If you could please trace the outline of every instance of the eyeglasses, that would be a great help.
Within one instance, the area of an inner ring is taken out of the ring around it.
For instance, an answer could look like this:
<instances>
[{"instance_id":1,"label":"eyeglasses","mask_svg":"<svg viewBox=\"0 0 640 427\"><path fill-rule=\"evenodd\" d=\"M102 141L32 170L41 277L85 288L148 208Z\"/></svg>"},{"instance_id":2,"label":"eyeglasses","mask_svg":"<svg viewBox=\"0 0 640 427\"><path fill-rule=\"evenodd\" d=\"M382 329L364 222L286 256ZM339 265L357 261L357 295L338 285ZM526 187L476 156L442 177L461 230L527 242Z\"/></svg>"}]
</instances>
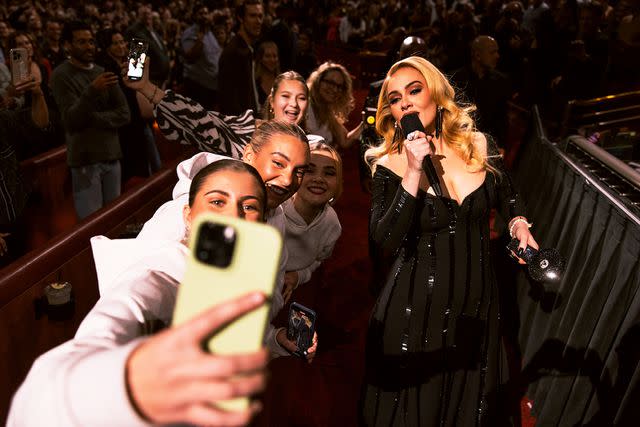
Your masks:
<instances>
[{"instance_id":1,"label":"eyeglasses","mask_svg":"<svg viewBox=\"0 0 640 427\"><path fill-rule=\"evenodd\" d=\"M327 86L331 87L335 90L340 91L345 91L347 86L343 83L338 83L332 80L326 78L322 78L324 79L321 79L321 82L326 84Z\"/></svg>"}]
</instances>

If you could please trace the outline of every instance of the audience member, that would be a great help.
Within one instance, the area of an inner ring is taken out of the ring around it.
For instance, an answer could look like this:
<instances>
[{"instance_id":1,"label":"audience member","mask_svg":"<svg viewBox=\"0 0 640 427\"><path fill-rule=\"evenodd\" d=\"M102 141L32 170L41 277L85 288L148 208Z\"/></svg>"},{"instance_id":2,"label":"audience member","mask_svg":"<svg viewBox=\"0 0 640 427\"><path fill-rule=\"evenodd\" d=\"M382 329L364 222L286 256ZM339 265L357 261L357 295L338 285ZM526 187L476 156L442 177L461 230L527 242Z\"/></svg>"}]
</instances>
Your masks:
<instances>
[{"instance_id":1,"label":"audience member","mask_svg":"<svg viewBox=\"0 0 640 427\"><path fill-rule=\"evenodd\" d=\"M167 50L163 40L153 27L153 20L152 9L148 6L143 5L138 8L138 20L126 32L127 39L134 38L143 39L148 42L148 53L149 57L153 58L154 64L154 72L150 75L151 81L163 87L169 77L170 63Z\"/></svg>"},{"instance_id":2,"label":"audience member","mask_svg":"<svg viewBox=\"0 0 640 427\"><path fill-rule=\"evenodd\" d=\"M260 43L257 48L256 51L255 74L259 105L264 105L266 99L271 91L274 81L280 73L280 69L279 54L277 45L272 41L267 40Z\"/></svg>"},{"instance_id":3,"label":"audience member","mask_svg":"<svg viewBox=\"0 0 640 427\"><path fill-rule=\"evenodd\" d=\"M341 226L337 215L331 206L341 195L343 186L342 159L334 148L323 142L315 142L310 145L311 155L308 168L298 190L291 199L287 200L283 205L286 222L285 243L288 255L283 293L285 303L289 300L294 290L300 285L308 282L316 269L331 255L336 242L341 233Z\"/></svg>"},{"instance_id":4,"label":"audience member","mask_svg":"<svg viewBox=\"0 0 640 427\"><path fill-rule=\"evenodd\" d=\"M50 19L45 23L44 41L42 45L42 54L44 58L48 60L52 70L66 60L66 54L61 44L61 36L63 27L62 23L56 20Z\"/></svg>"},{"instance_id":5,"label":"audience member","mask_svg":"<svg viewBox=\"0 0 640 427\"><path fill-rule=\"evenodd\" d=\"M346 148L359 138L362 128L362 122L355 128L349 131L344 126L350 113L354 107L354 100L352 92L352 79L344 66L330 62L324 62L312 73L307 82L310 94L310 108L308 109L306 125L309 132L323 137L328 144L342 148Z\"/></svg>"},{"instance_id":6,"label":"audience member","mask_svg":"<svg viewBox=\"0 0 640 427\"><path fill-rule=\"evenodd\" d=\"M296 51L296 33L293 31L291 23L287 21L287 10L291 10L291 7L280 4L280 1L269 0L267 3L274 14L271 21L268 25L263 25L263 39L273 41L276 45L278 49L280 67L284 70L289 70L293 68Z\"/></svg>"},{"instance_id":7,"label":"audience member","mask_svg":"<svg viewBox=\"0 0 640 427\"><path fill-rule=\"evenodd\" d=\"M6 21L0 20L0 63L4 63L9 64L8 51L7 47L8 45L8 39L10 32L10 28Z\"/></svg>"},{"instance_id":8,"label":"audience member","mask_svg":"<svg viewBox=\"0 0 640 427\"><path fill-rule=\"evenodd\" d=\"M118 84L118 75L111 72L105 72L103 68L94 64L95 44L91 29L87 24L77 21L66 24L63 33L63 43L71 58L55 69L51 79L53 95L62 115L62 121L66 132L67 158L68 164L71 169L73 195L76 212L81 220L118 196L121 190L121 172L119 160L122 156L118 135L118 129L130 121L130 114L126 99Z\"/></svg>"},{"instance_id":9,"label":"audience member","mask_svg":"<svg viewBox=\"0 0 640 427\"><path fill-rule=\"evenodd\" d=\"M496 25L495 32L495 37L498 44L501 48L500 60L497 68L511 77L515 93L520 93L523 99L527 99L527 91L525 78L527 74L526 70L531 47L533 43L533 34L522 27L523 11L523 6L520 1L514 0L506 4L502 11L502 14Z\"/></svg>"},{"instance_id":10,"label":"audience member","mask_svg":"<svg viewBox=\"0 0 640 427\"><path fill-rule=\"evenodd\" d=\"M26 26L26 32L32 35L34 43L39 47L44 40L42 28L42 20L40 16L37 11L33 10L28 16Z\"/></svg>"},{"instance_id":11,"label":"audience member","mask_svg":"<svg viewBox=\"0 0 640 427\"><path fill-rule=\"evenodd\" d=\"M347 3L347 14L341 18L338 30L339 32L339 39L343 44L358 47L362 47L364 41L364 37L366 33L366 27L365 22L362 18L356 5L352 3Z\"/></svg>"},{"instance_id":12,"label":"audience member","mask_svg":"<svg viewBox=\"0 0 640 427\"><path fill-rule=\"evenodd\" d=\"M0 269L25 253L27 245L26 240L27 224L24 223L22 214L27 202L28 192L20 174L18 158L16 154L16 146L24 141L26 133L33 134L32 130L45 128L49 123L49 118L47 105L39 83L33 77L29 80L22 82L15 87L15 94L19 94L27 91L31 92L31 103L30 110L9 110L0 105L0 166Z\"/></svg>"},{"instance_id":13,"label":"audience member","mask_svg":"<svg viewBox=\"0 0 640 427\"><path fill-rule=\"evenodd\" d=\"M250 109L256 112L260 111L255 83L254 67L253 46L260 36L263 18L263 6L261 0L246 0L236 9L236 14L239 24L239 29L237 34L229 40L223 51L219 61L219 74L220 96L225 102L221 104L221 113L228 115L238 115Z\"/></svg>"},{"instance_id":14,"label":"audience member","mask_svg":"<svg viewBox=\"0 0 640 427\"><path fill-rule=\"evenodd\" d=\"M215 10L213 14L213 22L212 31L219 45L223 49L227 45L228 40L231 38L227 29L227 17L222 14L220 10Z\"/></svg>"},{"instance_id":15,"label":"audience member","mask_svg":"<svg viewBox=\"0 0 640 427\"><path fill-rule=\"evenodd\" d=\"M16 31L9 36L8 41L8 49L22 48L27 51L27 63L30 75L35 78L37 82L46 86L50 72L41 62L37 46L32 36L28 33L20 31Z\"/></svg>"},{"instance_id":16,"label":"audience member","mask_svg":"<svg viewBox=\"0 0 640 427\"><path fill-rule=\"evenodd\" d=\"M507 103L512 97L509 79L504 75L496 70L499 57L499 48L497 42L490 36L482 35L475 38L471 44L471 62L466 66L453 72L451 79L456 90L463 92L461 101L474 104L477 108L475 118L476 125L479 130L492 136L500 146L504 146L506 140L507 110Z\"/></svg>"},{"instance_id":17,"label":"audience member","mask_svg":"<svg viewBox=\"0 0 640 427\"><path fill-rule=\"evenodd\" d=\"M208 111L196 102L169 90L164 92L148 81L148 64L140 82L125 81L128 86L140 92L156 106L154 111L159 128L168 140L192 144L202 151L220 154L240 159L258 123L254 110L248 110L239 116L227 116L215 111ZM274 119L293 124L300 124L304 122L308 101L308 89L303 78L297 73L291 71L280 74L275 81L265 105L265 113L263 117L267 120ZM317 136L310 136L317 140Z\"/></svg>"},{"instance_id":18,"label":"audience member","mask_svg":"<svg viewBox=\"0 0 640 427\"><path fill-rule=\"evenodd\" d=\"M256 403L244 410L225 411L214 405L218 401L255 394L264 388L267 353L263 350L249 354L217 355L202 351L202 341L231 321L265 304L265 295L253 292L207 310L180 326L167 328L170 323L188 252L186 242L176 241L164 243L160 249L151 247L141 250L132 241L132 255L138 259L108 283L101 283L100 288L105 290L96 304L82 322L74 338L38 357L12 402L8 420L8 426L85 425L109 424L116 426L134 426L183 423L214 426L245 425L260 408ZM188 203L184 208L184 221L190 223L206 211L255 222L264 221L266 202L265 187L256 171L249 166L229 159L209 165L197 174L189 191ZM98 278L109 261L95 256ZM38 402L39 410L33 411L33 402ZM211 203L212 199L228 203Z\"/></svg>"},{"instance_id":19,"label":"audience member","mask_svg":"<svg viewBox=\"0 0 640 427\"><path fill-rule=\"evenodd\" d=\"M318 67L318 59L315 53L313 39L311 32L309 31L302 30L298 36L294 65L293 69L302 75L305 79L309 77L312 72Z\"/></svg>"},{"instance_id":20,"label":"audience member","mask_svg":"<svg viewBox=\"0 0 640 427\"><path fill-rule=\"evenodd\" d=\"M640 80L637 76L640 68L640 2L636 0L620 0L614 5L612 11L608 14L607 31L610 42L609 47L609 60L607 65L606 78L608 92L621 92L640 89Z\"/></svg>"},{"instance_id":21,"label":"audience member","mask_svg":"<svg viewBox=\"0 0 640 427\"><path fill-rule=\"evenodd\" d=\"M267 200L266 219L269 224L277 228L285 239L285 222L283 209L281 205L297 191L309 162L309 150L308 141L302 130L298 126L276 121L268 121L257 128L250 142L245 148L243 161L255 167L262 178L267 188ZM173 191L173 199L161 206L150 220L146 222L137 239L163 239L180 241L187 231L181 219L182 210L187 200L192 179L198 171L206 165L228 157L205 153L200 153L178 165L177 171L179 179ZM291 343L287 338L284 329L275 330L269 329L267 343L277 356L288 355L287 349L292 350ZM282 254L280 270L276 283L271 309L272 320L284 305L282 293L287 255L286 246ZM313 354L309 354L309 360L313 359Z\"/></svg>"},{"instance_id":22,"label":"audience member","mask_svg":"<svg viewBox=\"0 0 640 427\"><path fill-rule=\"evenodd\" d=\"M183 73L184 79L183 83L185 95L195 100L208 109L215 109L218 104L218 83L219 61L222 49L212 31L212 15L205 3L200 3L193 9L194 24L184 31L181 38L181 45L185 60Z\"/></svg>"},{"instance_id":23,"label":"audience member","mask_svg":"<svg viewBox=\"0 0 640 427\"><path fill-rule=\"evenodd\" d=\"M122 155L120 162L121 168L121 182L124 183L132 177L147 177L152 172L158 169L158 161L159 155L147 120L153 118L152 106L146 98L123 84L120 70L122 63L126 61L128 50L128 45L121 33L114 29L106 29L97 34L97 40L101 51L97 58L96 63L104 68L106 72L110 72L119 77L119 85L126 98L131 117L130 122L120 127L118 133Z\"/></svg>"}]
</instances>

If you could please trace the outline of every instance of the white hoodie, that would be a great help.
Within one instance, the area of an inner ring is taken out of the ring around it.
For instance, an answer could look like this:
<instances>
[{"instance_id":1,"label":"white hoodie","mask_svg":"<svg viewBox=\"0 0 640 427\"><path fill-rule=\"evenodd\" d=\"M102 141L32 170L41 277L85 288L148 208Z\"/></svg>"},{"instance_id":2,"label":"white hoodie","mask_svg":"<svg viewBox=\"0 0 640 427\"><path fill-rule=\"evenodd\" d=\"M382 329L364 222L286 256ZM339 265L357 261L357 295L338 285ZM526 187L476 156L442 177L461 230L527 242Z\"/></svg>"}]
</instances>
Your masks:
<instances>
[{"instance_id":1,"label":"white hoodie","mask_svg":"<svg viewBox=\"0 0 640 427\"><path fill-rule=\"evenodd\" d=\"M287 260L286 271L296 271L298 275L298 285L303 284L309 281L314 271L332 254L335 244L341 233L341 226L337 215L331 206L326 205L309 225L296 210L293 199L289 199L282 204L285 213L287 238L285 242L287 250L290 255Z\"/></svg>"},{"instance_id":2,"label":"white hoodie","mask_svg":"<svg viewBox=\"0 0 640 427\"><path fill-rule=\"evenodd\" d=\"M148 426L131 405L126 386L126 363L132 351L152 334L170 324L179 285L184 275L188 248L180 242L129 239L109 240L101 235L91 239L101 297L83 320L74 338L43 354L35 361L26 378L14 396L7 421L7 427L74 426ZM275 340L274 330L272 326L264 340L268 348L282 350Z\"/></svg>"},{"instance_id":3,"label":"white hoodie","mask_svg":"<svg viewBox=\"0 0 640 427\"><path fill-rule=\"evenodd\" d=\"M201 152L182 162L177 167L178 181L173 190L173 200L164 203L146 223L136 239L166 240L179 241L184 240L186 229L183 218L183 208L188 202L190 186L193 178L202 168L216 161L226 159L239 160L216 154ZM272 299L271 312L271 320L275 317L284 305L284 299L282 295L285 271L288 255L285 244L283 246L279 271ZM266 214L266 219L268 224L278 229L285 241L285 217L283 207L279 206ZM278 355L288 354L285 349L271 348L274 353Z\"/></svg>"},{"instance_id":4,"label":"white hoodie","mask_svg":"<svg viewBox=\"0 0 640 427\"><path fill-rule=\"evenodd\" d=\"M130 402L126 387L125 365L131 352L146 339L145 335L157 331L159 326L170 324L178 285L183 274L187 249L182 243L165 241L160 245L152 244L141 254L140 244L123 251L121 255L131 255L136 260L118 273L110 272L112 283L100 283L104 270L112 267L103 263L107 258L95 256L95 262L102 294L99 300L82 322L74 338L43 354L35 361L26 378L13 398L7 422L9 427L52 426L68 427L75 426L144 426L149 425L137 413ZM116 250L122 251L125 246L119 243Z\"/></svg>"}]
</instances>

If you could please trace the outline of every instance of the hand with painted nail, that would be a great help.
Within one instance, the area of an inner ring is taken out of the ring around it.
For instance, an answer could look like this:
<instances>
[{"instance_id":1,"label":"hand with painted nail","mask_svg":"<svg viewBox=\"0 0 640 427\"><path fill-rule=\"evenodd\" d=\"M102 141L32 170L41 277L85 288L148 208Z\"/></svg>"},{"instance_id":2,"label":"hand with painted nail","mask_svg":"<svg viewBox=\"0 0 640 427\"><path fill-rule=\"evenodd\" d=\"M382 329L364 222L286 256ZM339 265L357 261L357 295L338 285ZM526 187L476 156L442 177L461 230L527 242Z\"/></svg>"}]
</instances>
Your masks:
<instances>
[{"instance_id":1,"label":"hand with painted nail","mask_svg":"<svg viewBox=\"0 0 640 427\"><path fill-rule=\"evenodd\" d=\"M263 390L266 380L264 371L267 361L267 351L263 349L255 353L224 356L209 353L203 350L202 342L213 333L232 321L262 305L265 301L264 294L252 293L212 308L186 323L164 331L147 340L132 352L126 364L127 384L131 401L141 414L155 424L184 423L213 426L242 426L248 424L252 417L261 407L256 401L245 410L231 412L218 408L215 402L240 397L251 396Z\"/></svg>"},{"instance_id":2,"label":"hand with painted nail","mask_svg":"<svg viewBox=\"0 0 640 427\"><path fill-rule=\"evenodd\" d=\"M416 131L409 134L403 144L406 153L408 168L411 170L421 172L422 170L422 160L428 155L432 154L431 141L433 139L432 135L428 135L420 131Z\"/></svg>"},{"instance_id":3,"label":"hand with painted nail","mask_svg":"<svg viewBox=\"0 0 640 427\"><path fill-rule=\"evenodd\" d=\"M522 252L523 253L527 246L530 246L538 251L539 246L533 237L526 222L520 222L515 224L513 230L513 236L519 241L518 250L516 254L519 264L527 264L521 257Z\"/></svg>"}]
</instances>

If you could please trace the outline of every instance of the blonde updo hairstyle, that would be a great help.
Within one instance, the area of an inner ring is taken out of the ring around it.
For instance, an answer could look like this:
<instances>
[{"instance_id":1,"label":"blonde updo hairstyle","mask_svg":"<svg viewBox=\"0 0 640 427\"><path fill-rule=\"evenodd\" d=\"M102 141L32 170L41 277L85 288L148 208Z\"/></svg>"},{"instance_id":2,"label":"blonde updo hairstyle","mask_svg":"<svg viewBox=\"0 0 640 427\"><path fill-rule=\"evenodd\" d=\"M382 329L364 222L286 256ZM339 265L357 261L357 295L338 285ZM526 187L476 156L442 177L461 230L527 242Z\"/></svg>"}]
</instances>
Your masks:
<instances>
[{"instance_id":1,"label":"blonde updo hairstyle","mask_svg":"<svg viewBox=\"0 0 640 427\"><path fill-rule=\"evenodd\" d=\"M399 151L399 146L405 141L402 131L392 115L387 93L390 79L400 68L410 67L416 69L424 77L430 96L438 107L442 107L442 132L441 137L446 144L455 150L466 163L469 170L474 171L488 170L495 173L495 169L488 164L486 159L476 148L473 142L475 137L475 125L470 113L475 110L475 106L459 106L455 101L455 91L447 79L432 63L421 57L413 56L397 62L391 67L382 85L378 101L376 120L376 130L385 139L380 145L369 148L365 153L365 159L375 173L376 162L384 155Z\"/></svg>"}]
</instances>

